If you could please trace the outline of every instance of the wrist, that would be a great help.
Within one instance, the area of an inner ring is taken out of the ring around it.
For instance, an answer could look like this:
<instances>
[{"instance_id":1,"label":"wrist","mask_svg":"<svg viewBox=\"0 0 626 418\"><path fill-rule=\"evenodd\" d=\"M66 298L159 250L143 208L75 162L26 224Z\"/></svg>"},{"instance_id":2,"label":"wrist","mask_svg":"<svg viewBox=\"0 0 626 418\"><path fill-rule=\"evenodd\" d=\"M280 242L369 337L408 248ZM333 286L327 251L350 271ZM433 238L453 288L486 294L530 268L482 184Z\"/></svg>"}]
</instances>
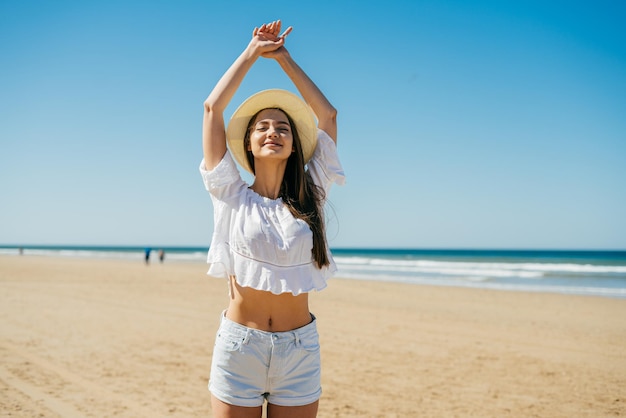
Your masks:
<instances>
[{"instance_id":1,"label":"wrist","mask_svg":"<svg viewBox=\"0 0 626 418\"><path fill-rule=\"evenodd\" d=\"M280 52L280 53L275 56L275 60L282 66L288 64L288 63L291 59L291 57L288 51L283 47Z\"/></svg>"},{"instance_id":2,"label":"wrist","mask_svg":"<svg viewBox=\"0 0 626 418\"><path fill-rule=\"evenodd\" d=\"M252 40L247 46L244 51L243 54L249 59L255 60L261 56L262 55L255 44L254 40Z\"/></svg>"}]
</instances>

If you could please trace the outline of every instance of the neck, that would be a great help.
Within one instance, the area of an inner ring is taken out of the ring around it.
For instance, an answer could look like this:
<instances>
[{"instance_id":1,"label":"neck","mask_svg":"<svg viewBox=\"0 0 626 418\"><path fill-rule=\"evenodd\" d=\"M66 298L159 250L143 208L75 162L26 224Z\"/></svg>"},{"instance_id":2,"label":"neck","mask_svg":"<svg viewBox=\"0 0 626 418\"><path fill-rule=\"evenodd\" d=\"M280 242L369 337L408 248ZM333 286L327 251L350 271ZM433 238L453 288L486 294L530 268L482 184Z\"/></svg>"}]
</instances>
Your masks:
<instances>
[{"instance_id":1,"label":"neck","mask_svg":"<svg viewBox=\"0 0 626 418\"><path fill-rule=\"evenodd\" d=\"M279 197L282 184L286 167L286 164L258 164L255 161L255 178L253 183L251 189L260 195L271 199L275 199Z\"/></svg>"}]
</instances>

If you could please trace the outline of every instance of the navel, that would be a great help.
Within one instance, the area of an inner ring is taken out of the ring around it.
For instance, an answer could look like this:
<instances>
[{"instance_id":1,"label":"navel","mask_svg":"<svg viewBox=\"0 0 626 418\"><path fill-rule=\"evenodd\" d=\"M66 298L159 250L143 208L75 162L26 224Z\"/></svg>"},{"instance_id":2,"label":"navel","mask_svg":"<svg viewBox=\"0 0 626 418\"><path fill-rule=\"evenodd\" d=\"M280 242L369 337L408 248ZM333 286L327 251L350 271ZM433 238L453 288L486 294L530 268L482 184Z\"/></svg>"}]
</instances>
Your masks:
<instances>
[{"instance_id":1,"label":"navel","mask_svg":"<svg viewBox=\"0 0 626 418\"><path fill-rule=\"evenodd\" d=\"M268 325L271 330L272 324L272 319L271 316L268 320Z\"/></svg>"}]
</instances>

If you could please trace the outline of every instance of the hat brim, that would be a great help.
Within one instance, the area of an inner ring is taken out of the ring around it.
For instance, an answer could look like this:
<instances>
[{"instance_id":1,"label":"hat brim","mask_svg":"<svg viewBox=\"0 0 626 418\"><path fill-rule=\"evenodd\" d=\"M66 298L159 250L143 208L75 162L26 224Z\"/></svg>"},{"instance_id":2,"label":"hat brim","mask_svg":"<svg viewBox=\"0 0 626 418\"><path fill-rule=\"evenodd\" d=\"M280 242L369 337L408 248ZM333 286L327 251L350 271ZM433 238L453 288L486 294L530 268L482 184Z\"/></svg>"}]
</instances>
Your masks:
<instances>
[{"instance_id":1,"label":"hat brim","mask_svg":"<svg viewBox=\"0 0 626 418\"><path fill-rule=\"evenodd\" d=\"M301 143L305 164L310 160L315 150L317 142L317 126L314 114L309 106L298 96L288 91L279 89L270 89L256 93L244 101L233 113L226 130L226 139L231 153L239 164L248 172L252 172L247 160L243 142L250 119L259 111L268 108L279 108L286 112L293 121Z\"/></svg>"}]
</instances>

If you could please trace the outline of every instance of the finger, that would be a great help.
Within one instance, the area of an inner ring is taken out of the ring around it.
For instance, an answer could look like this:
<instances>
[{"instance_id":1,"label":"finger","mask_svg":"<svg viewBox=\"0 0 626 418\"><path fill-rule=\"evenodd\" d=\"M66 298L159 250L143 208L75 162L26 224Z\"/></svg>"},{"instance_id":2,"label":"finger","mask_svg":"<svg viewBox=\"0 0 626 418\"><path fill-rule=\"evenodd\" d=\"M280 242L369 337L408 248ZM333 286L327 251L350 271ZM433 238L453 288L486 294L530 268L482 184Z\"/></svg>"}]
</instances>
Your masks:
<instances>
[{"instance_id":1,"label":"finger","mask_svg":"<svg viewBox=\"0 0 626 418\"><path fill-rule=\"evenodd\" d=\"M262 32L266 34L271 34L272 32L271 23L267 23L269 24L265 24L261 27L260 32Z\"/></svg>"},{"instance_id":2,"label":"finger","mask_svg":"<svg viewBox=\"0 0 626 418\"><path fill-rule=\"evenodd\" d=\"M258 32L258 28L256 26L253 31L253 37L257 35Z\"/></svg>"},{"instance_id":3,"label":"finger","mask_svg":"<svg viewBox=\"0 0 626 418\"><path fill-rule=\"evenodd\" d=\"M291 32L293 28L292 26L291 26L287 28L280 37L283 38L285 38L290 32L291 34Z\"/></svg>"}]
</instances>

